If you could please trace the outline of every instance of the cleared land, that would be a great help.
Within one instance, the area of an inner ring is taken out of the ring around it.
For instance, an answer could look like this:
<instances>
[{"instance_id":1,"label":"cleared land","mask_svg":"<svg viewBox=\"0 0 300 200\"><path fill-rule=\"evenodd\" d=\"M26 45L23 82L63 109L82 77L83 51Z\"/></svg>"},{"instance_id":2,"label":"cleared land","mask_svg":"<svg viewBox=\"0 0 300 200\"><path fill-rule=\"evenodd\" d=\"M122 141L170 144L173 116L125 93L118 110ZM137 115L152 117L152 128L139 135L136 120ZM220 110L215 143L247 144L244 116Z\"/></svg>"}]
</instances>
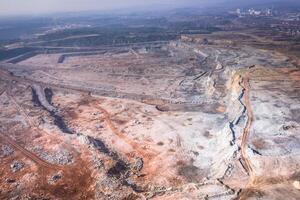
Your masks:
<instances>
[{"instance_id":1,"label":"cleared land","mask_svg":"<svg viewBox=\"0 0 300 200\"><path fill-rule=\"evenodd\" d=\"M258 49L250 46L225 44L218 42L222 39L213 34L208 40L212 43L203 44L203 36L186 36L177 41L139 45L134 47L113 47L73 53L41 53L14 64L2 62L0 66L1 141L0 148L0 198L10 197L64 199L246 199L298 199L300 192L294 185L299 180L300 148L299 127L300 99L300 72L296 61L282 53ZM21 169L14 170L20 163L24 164ZM18 164L12 165L15 160Z\"/></svg>"}]
</instances>

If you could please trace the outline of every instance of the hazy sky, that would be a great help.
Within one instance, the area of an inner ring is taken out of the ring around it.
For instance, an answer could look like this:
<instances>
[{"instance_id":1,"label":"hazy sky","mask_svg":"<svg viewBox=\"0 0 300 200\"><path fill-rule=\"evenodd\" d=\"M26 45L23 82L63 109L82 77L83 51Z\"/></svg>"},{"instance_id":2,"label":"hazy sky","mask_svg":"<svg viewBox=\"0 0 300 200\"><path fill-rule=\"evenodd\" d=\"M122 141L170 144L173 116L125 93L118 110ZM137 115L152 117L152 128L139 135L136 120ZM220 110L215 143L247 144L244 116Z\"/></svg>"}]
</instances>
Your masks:
<instances>
[{"instance_id":1,"label":"hazy sky","mask_svg":"<svg viewBox=\"0 0 300 200\"><path fill-rule=\"evenodd\" d=\"M209 2L209 0L0 0L0 15L11 15L34 14L49 13L53 12L72 11L98 10L109 10L122 8L139 7L146 7L152 5L167 5L174 6L194 4L196 3L203 4L206 2Z\"/></svg>"},{"instance_id":2,"label":"hazy sky","mask_svg":"<svg viewBox=\"0 0 300 200\"><path fill-rule=\"evenodd\" d=\"M92 10L96 11L105 10L110 10L126 8L163 8L186 7L192 7L196 6L199 7L210 5L221 5L221 6L226 5L251 4L255 3L278 2L294 2L299 4L300 0L0 0L0 15L20 15L29 14L31 15L58 12L68 12L85 11ZM220 2L226 3L223 5L220 4Z\"/></svg>"}]
</instances>

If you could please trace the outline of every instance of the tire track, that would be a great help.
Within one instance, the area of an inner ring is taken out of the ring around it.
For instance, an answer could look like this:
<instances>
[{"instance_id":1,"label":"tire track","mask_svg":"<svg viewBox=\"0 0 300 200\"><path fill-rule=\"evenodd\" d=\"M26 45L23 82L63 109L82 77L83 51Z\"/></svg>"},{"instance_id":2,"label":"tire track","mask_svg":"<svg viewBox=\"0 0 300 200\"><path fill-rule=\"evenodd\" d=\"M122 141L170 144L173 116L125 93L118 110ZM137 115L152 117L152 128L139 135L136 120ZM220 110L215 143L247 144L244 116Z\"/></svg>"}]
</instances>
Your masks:
<instances>
[{"instance_id":1,"label":"tire track","mask_svg":"<svg viewBox=\"0 0 300 200\"><path fill-rule=\"evenodd\" d=\"M250 80L248 75L246 75L246 76L242 78L242 81L243 85L241 85L244 91L244 102L243 102L246 109L247 117L247 121L243 131L242 139L241 144L241 158L243 162L243 166L249 176L249 179L247 184L245 188L240 191L237 198L239 200L244 200L248 199L251 194L252 190L252 188L255 188L256 179L257 179L255 172L252 165L251 160L247 152L248 148L248 142L251 131L251 127L253 122L254 117L253 116L253 112L252 107L250 101L250 88L251 90L250 84Z\"/></svg>"},{"instance_id":2,"label":"tire track","mask_svg":"<svg viewBox=\"0 0 300 200\"><path fill-rule=\"evenodd\" d=\"M40 166L47 168L58 170L62 169L63 167L58 166L47 162L42 159L33 153L29 151L21 146L15 141L4 134L2 133L0 133L0 137L1 141L3 141L9 144L15 148L15 149L19 151L24 155L34 162Z\"/></svg>"},{"instance_id":3,"label":"tire track","mask_svg":"<svg viewBox=\"0 0 300 200\"><path fill-rule=\"evenodd\" d=\"M35 128L35 124L33 122L29 117L22 107L18 104L16 100L13 96L14 95L11 95L9 91L6 90L5 92L7 96L13 103L17 109L17 110L22 116L24 118L26 122L30 127L31 128Z\"/></svg>"},{"instance_id":4,"label":"tire track","mask_svg":"<svg viewBox=\"0 0 300 200\"><path fill-rule=\"evenodd\" d=\"M103 119L108 126L111 131L117 136L132 147L132 149L139 154L134 156L140 156L144 158L148 158L150 160L157 154L154 150L146 149L145 149L138 143L127 137L125 133L124 132L119 130L112 122L110 113L105 109L99 105L96 107L103 113L104 117Z\"/></svg>"},{"instance_id":5,"label":"tire track","mask_svg":"<svg viewBox=\"0 0 300 200\"><path fill-rule=\"evenodd\" d=\"M23 147L18 144L17 143L17 142L5 135L0 133L1 135L0 134L1 141L5 141L12 146L17 150L18 150L33 161L40 166L47 168L58 170L60 170L64 168L62 167L45 161L35 154L29 151ZM6 95L13 103L17 109L17 110L25 120L26 122L33 131L41 132L40 131L38 127L36 127L36 126L33 121L32 121L24 110L18 103L14 97L12 96L8 90L4 90L3 94L4 93L6 93Z\"/></svg>"},{"instance_id":6,"label":"tire track","mask_svg":"<svg viewBox=\"0 0 300 200\"><path fill-rule=\"evenodd\" d=\"M0 95L1 97L4 92L5 94L5 89L4 89L0 91Z\"/></svg>"},{"instance_id":7,"label":"tire track","mask_svg":"<svg viewBox=\"0 0 300 200\"><path fill-rule=\"evenodd\" d=\"M243 78L244 98L244 103L246 108L247 114L247 122L243 133L241 145L241 155L243 160L245 164L245 167L247 171L250 176L250 180L254 180L255 176L255 174L249 157L247 153L248 147L248 140L250 135L252 123L253 121L253 112L252 107L250 101L250 82L249 77L245 77Z\"/></svg>"}]
</instances>

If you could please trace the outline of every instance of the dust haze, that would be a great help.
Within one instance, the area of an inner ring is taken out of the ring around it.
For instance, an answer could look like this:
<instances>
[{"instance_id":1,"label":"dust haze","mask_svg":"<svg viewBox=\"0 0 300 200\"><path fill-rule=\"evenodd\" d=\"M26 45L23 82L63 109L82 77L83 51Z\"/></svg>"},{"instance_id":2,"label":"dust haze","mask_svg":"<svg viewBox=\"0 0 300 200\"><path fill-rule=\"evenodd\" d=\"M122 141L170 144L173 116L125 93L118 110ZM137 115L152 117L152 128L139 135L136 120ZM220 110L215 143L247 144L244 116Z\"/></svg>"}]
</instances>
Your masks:
<instances>
[{"instance_id":1,"label":"dust haze","mask_svg":"<svg viewBox=\"0 0 300 200\"><path fill-rule=\"evenodd\" d=\"M145 8L149 6L156 7L173 7L188 6L192 4L200 4L204 5L209 1L205 0L200 0L196 1L188 0L179 0L175 1L169 0L146 0L142 1L138 0L85 0L42 0L44 1L36 0L2 0L0 3L0 11L1 15L10 15L33 14L40 14L58 12L70 12L94 10L104 11L117 9L134 8L138 9L141 8Z\"/></svg>"},{"instance_id":2,"label":"dust haze","mask_svg":"<svg viewBox=\"0 0 300 200\"><path fill-rule=\"evenodd\" d=\"M0 0L0 67L0 199L99 200L289 200L300 199L300 1L256 0L205 0L191 1L177 0L175 4L170 0L127 1L115 0L50 0Z\"/></svg>"}]
</instances>

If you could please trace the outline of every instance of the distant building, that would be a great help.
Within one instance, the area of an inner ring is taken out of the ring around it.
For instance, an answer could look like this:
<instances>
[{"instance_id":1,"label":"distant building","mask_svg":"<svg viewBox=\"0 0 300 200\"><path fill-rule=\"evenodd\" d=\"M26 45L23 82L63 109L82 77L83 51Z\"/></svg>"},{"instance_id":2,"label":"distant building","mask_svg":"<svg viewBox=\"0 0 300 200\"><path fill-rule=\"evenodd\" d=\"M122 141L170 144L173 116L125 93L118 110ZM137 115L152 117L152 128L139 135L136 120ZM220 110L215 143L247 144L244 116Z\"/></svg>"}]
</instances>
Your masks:
<instances>
[{"instance_id":1,"label":"distant building","mask_svg":"<svg viewBox=\"0 0 300 200\"><path fill-rule=\"evenodd\" d=\"M261 11L257 11L252 8L253 9L249 9L248 11L249 15L257 16L261 15L262 12Z\"/></svg>"},{"instance_id":2,"label":"distant building","mask_svg":"<svg viewBox=\"0 0 300 200\"><path fill-rule=\"evenodd\" d=\"M266 8L268 9L256 10L252 8L245 11L243 11L239 8L236 9L236 10L228 12L231 14L239 16L237 17L250 16L248 15L253 16L272 16L273 14L273 13L272 9Z\"/></svg>"},{"instance_id":3,"label":"distant building","mask_svg":"<svg viewBox=\"0 0 300 200\"><path fill-rule=\"evenodd\" d=\"M272 10L270 9L266 9L265 14L266 12L266 16L271 16L272 14Z\"/></svg>"}]
</instances>

